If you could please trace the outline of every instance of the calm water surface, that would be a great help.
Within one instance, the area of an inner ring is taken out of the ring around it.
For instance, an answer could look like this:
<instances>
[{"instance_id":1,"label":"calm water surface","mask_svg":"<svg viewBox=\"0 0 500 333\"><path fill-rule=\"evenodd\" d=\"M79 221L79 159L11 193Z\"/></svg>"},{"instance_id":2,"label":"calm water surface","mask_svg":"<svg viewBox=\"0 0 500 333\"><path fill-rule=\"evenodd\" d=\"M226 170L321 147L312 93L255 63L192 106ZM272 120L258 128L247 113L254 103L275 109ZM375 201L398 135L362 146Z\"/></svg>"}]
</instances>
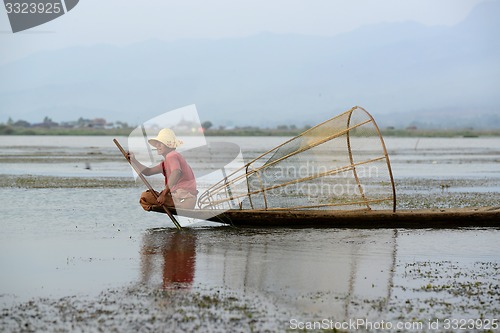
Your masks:
<instances>
[{"instance_id":1,"label":"calm water surface","mask_svg":"<svg viewBox=\"0 0 500 333\"><path fill-rule=\"evenodd\" d=\"M175 286L193 290L204 288L224 288L242 293L257 293L270 299L278 305L310 318L332 317L345 319L366 316L373 318L388 316L388 307L359 306L364 302L390 302L404 297L408 290L421 288L428 280L407 278L409 268L419 263L453 265L473 272L476 263L500 264L500 231L496 229L416 230L276 229L237 229L200 221L182 220L189 228L179 232L173 229L166 216L143 212L137 202L142 188L88 188L42 189L0 187L0 265L0 302L6 306L39 297L61 297L69 295L97 295L103 290L137 283L160 289ZM131 177L131 171L108 137L0 137L0 175L38 175L86 177ZM500 179L500 138L441 139L387 138L386 142L396 179ZM284 138L231 138L251 157L281 142ZM499 284L500 272L494 269L486 276L481 278L483 283ZM500 301L497 297L493 302L500 308ZM85 168L87 162L91 163L91 170ZM34 155L34 160L21 160ZM443 276L450 271L443 268ZM462 315L474 316L473 312Z\"/></svg>"}]
</instances>

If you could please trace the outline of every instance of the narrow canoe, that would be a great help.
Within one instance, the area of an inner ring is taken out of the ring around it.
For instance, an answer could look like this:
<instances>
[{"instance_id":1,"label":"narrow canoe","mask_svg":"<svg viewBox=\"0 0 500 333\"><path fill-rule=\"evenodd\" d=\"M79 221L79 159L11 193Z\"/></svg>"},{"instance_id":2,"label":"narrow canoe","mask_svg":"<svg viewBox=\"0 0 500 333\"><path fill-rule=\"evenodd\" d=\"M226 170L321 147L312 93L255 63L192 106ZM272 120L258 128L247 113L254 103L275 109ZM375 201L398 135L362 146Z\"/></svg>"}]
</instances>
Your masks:
<instances>
[{"instance_id":1,"label":"narrow canoe","mask_svg":"<svg viewBox=\"0 0 500 333\"><path fill-rule=\"evenodd\" d=\"M239 227L319 227L342 228L446 228L469 227L500 227L500 206L496 207L459 208L449 209L401 210L394 212L390 210L360 210L356 211L310 210L281 210L277 211L255 210L178 210L175 215L178 215L231 225Z\"/></svg>"}]
</instances>

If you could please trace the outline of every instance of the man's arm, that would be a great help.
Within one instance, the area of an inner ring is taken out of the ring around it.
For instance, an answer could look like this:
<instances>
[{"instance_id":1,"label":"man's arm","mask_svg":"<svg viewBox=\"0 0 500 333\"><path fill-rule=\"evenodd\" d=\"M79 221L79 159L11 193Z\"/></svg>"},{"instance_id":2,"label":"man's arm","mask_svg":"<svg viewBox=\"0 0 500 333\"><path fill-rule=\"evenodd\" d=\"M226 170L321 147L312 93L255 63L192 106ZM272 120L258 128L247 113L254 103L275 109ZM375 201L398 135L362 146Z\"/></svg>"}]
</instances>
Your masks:
<instances>
[{"instance_id":1,"label":"man's arm","mask_svg":"<svg viewBox=\"0 0 500 333\"><path fill-rule=\"evenodd\" d=\"M127 156L131 162L132 163L137 166L143 175L148 176L156 174L162 173L162 169L160 164L157 165L152 167L147 167L142 164L136 159L134 154L130 152L128 152Z\"/></svg>"}]
</instances>

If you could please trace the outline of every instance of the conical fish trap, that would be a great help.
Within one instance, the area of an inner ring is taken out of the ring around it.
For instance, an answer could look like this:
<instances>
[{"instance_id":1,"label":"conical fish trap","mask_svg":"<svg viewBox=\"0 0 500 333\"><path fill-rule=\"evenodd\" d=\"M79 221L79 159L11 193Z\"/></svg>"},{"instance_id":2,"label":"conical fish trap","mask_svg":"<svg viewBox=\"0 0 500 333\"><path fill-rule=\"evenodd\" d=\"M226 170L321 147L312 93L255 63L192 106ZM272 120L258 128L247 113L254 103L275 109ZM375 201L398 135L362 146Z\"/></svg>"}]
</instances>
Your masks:
<instances>
[{"instance_id":1,"label":"conical fish trap","mask_svg":"<svg viewBox=\"0 0 500 333\"><path fill-rule=\"evenodd\" d=\"M198 203L200 209L247 209L272 210L341 209L345 210L364 209L386 209L390 207L395 211L396 203L395 188L388 155L382 136L372 116L361 107L355 107L310 129L261 155L230 174L201 194Z\"/></svg>"}]
</instances>

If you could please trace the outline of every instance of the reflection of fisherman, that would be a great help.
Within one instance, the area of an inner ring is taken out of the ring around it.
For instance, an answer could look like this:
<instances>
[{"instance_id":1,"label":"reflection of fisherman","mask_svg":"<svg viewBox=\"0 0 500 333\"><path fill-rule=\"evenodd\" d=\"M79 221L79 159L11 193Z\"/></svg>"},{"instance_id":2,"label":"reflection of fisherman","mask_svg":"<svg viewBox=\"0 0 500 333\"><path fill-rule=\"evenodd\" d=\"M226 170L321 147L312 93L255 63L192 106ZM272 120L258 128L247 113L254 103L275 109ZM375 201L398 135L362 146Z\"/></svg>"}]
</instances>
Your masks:
<instances>
[{"instance_id":1,"label":"reflection of fisherman","mask_svg":"<svg viewBox=\"0 0 500 333\"><path fill-rule=\"evenodd\" d=\"M144 283L152 279L153 269L152 261L153 263L156 255L160 255L163 257L162 284L163 288L176 287L189 287L193 282L195 270L196 240L195 234L191 233L177 233L155 232L145 236L141 253L142 257L141 263L142 265L142 276Z\"/></svg>"},{"instance_id":2,"label":"reflection of fisherman","mask_svg":"<svg viewBox=\"0 0 500 333\"><path fill-rule=\"evenodd\" d=\"M139 166L142 173L147 176L162 173L165 177L165 189L160 192L157 201L153 194L148 191L142 193L140 203L145 210L163 211L162 205L184 209L193 209L196 203L197 191L195 176L191 168L182 155L175 150L183 142L177 139L174 132L170 129L162 129L156 138L147 141L158 150L156 152L164 157L164 161L153 167L147 167L138 162L133 153L129 153L129 157L131 162Z\"/></svg>"}]
</instances>

